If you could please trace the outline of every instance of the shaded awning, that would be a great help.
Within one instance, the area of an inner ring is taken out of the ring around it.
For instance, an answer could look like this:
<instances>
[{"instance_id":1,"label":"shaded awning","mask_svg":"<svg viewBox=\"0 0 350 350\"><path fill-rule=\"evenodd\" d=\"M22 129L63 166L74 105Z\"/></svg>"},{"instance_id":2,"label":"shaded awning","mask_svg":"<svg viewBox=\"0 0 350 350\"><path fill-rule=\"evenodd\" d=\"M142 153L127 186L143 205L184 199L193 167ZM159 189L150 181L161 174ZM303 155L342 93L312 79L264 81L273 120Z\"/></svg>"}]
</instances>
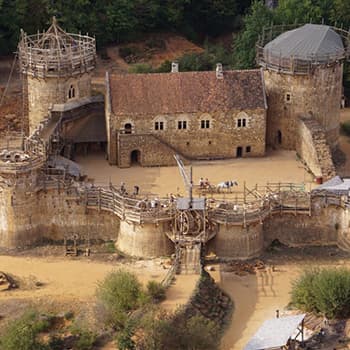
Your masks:
<instances>
[{"instance_id":1,"label":"shaded awning","mask_svg":"<svg viewBox=\"0 0 350 350\"><path fill-rule=\"evenodd\" d=\"M288 341L293 335L300 325L305 317L305 314L299 314L301 315L296 315L277 318L267 320L263 324L251 339L243 350L259 350L272 349L279 348L286 345Z\"/></svg>"},{"instance_id":2,"label":"shaded awning","mask_svg":"<svg viewBox=\"0 0 350 350\"><path fill-rule=\"evenodd\" d=\"M331 179L314 189L312 192L320 192L320 191L324 192L329 192L334 194L343 195L348 195L350 188L350 179L346 178L343 179L338 176L336 176Z\"/></svg>"}]
</instances>

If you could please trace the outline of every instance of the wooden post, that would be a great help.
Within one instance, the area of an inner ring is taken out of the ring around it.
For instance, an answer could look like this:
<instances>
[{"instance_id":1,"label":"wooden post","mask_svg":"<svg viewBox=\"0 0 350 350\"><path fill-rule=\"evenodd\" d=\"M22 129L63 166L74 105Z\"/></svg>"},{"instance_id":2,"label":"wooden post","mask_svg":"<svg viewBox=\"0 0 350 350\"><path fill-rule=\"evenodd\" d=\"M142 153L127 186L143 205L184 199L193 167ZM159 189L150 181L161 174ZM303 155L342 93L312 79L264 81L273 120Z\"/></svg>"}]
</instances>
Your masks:
<instances>
[{"instance_id":1,"label":"wooden post","mask_svg":"<svg viewBox=\"0 0 350 350\"><path fill-rule=\"evenodd\" d=\"M98 209L100 213L101 210L101 189L99 186L98 191Z\"/></svg>"}]
</instances>

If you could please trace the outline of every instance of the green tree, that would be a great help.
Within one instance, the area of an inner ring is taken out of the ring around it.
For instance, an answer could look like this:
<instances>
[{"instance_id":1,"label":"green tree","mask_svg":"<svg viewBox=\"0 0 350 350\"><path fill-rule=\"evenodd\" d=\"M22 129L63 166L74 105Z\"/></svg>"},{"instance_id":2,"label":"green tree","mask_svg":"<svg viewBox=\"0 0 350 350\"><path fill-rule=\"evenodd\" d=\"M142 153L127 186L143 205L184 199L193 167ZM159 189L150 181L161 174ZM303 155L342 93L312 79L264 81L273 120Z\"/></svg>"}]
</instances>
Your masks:
<instances>
[{"instance_id":1,"label":"green tree","mask_svg":"<svg viewBox=\"0 0 350 350\"><path fill-rule=\"evenodd\" d=\"M305 311L319 313L331 318L340 317L346 318L350 316L350 271L343 268L339 269L333 268L331 269L318 269L305 271L298 279L294 281L292 290L291 299L292 304Z\"/></svg>"},{"instance_id":2,"label":"green tree","mask_svg":"<svg viewBox=\"0 0 350 350\"><path fill-rule=\"evenodd\" d=\"M350 28L350 1L346 0L334 0L334 7L332 12L331 17L333 21L338 23L338 25L339 25L343 24L346 30Z\"/></svg>"},{"instance_id":3,"label":"green tree","mask_svg":"<svg viewBox=\"0 0 350 350\"><path fill-rule=\"evenodd\" d=\"M137 279L135 275L129 272L121 270L117 270L108 274L103 281L99 283L96 293L98 299L103 306L106 317L106 323L117 329L121 329L124 327L125 323L128 318L128 314L138 308L142 302L143 295L140 282Z\"/></svg>"},{"instance_id":4,"label":"green tree","mask_svg":"<svg viewBox=\"0 0 350 350\"><path fill-rule=\"evenodd\" d=\"M329 7L330 1L320 0L280 0L275 15L275 19L280 23L290 24L295 23L307 23L311 21L314 23L321 23L322 19L326 19L327 20L330 15L331 10Z\"/></svg>"},{"instance_id":5,"label":"green tree","mask_svg":"<svg viewBox=\"0 0 350 350\"><path fill-rule=\"evenodd\" d=\"M262 32L263 27L270 24L273 18L273 14L265 5L263 1L258 0L254 0L249 12L244 18L244 27L242 32L237 38L233 46L233 64L236 69L244 69L251 68L255 66L255 57L256 51L255 46L259 36Z\"/></svg>"}]
</instances>

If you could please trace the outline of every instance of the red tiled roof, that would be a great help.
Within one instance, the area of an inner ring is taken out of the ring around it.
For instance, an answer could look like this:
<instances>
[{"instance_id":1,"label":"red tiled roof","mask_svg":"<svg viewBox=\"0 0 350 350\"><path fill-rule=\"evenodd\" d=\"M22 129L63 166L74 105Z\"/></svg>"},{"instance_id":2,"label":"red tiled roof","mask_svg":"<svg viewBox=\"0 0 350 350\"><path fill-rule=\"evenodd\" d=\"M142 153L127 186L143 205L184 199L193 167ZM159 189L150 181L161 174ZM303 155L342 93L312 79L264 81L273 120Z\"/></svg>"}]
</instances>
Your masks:
<instances>
[{"instance_id":1,"label":"red tiled roof","mask_svg":"<svg viewBox=\"0 0 350 350\"><path fill-rule=\"evenodd\" d=\"M224 79L217 79L215 71L205 72L190 72L143 74L111 74L110 79L110 91L112 110L114 114L119 115L131 114L148 115L179 113L226 111L238 109L249 109L266 108L263 77L261 70L238 70L236 71L224 71Z\"/></svg>"}]
</instances>

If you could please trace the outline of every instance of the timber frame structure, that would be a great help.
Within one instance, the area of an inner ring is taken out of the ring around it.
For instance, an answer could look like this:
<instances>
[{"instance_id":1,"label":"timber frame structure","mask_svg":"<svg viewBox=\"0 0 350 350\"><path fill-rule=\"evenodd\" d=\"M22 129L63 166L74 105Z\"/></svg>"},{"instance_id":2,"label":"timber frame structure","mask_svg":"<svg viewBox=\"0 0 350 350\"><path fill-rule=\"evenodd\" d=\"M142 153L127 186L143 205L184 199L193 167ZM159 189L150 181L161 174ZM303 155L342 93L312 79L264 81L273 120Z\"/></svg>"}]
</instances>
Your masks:
<instances>
[{"instance_id":1,"label":"timber frame structure","mask_svg":"<svg viewBox=\"0 0 350 350\"><path fill-rule=\"evenodd\" d=\"M58 25L55 17L53 17L52 25L46 32L28 35L21 29L21 38L18 47L20 69L21 73L40 78L57 78L68 75L72 76L92 71L95 66L96 56L95 43L95 39L86 35L67 33Z\"/></svg>"}]
</instances>

